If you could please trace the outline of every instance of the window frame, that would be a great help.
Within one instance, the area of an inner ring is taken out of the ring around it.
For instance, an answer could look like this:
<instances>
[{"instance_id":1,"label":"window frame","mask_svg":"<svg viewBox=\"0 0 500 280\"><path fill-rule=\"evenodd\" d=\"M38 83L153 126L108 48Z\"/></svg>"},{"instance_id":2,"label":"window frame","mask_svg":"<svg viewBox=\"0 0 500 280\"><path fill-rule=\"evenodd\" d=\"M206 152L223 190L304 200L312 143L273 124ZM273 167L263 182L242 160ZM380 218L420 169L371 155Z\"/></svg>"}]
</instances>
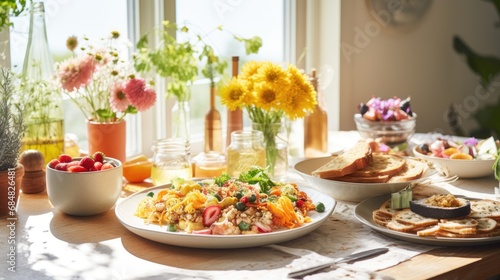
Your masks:
<instances>
[{"instance_id":1,"label":"window frame","mask_svg":"<svg viewBox=\"0 0 500 280\"><path fill-rule=\"evenodd\" d=\"M174 100L165 98L165 87L166 79L158 76L155 78L157 89L157 103L154 109L141 114L141 133L142 153L148 156L152 156L151 145L156 139L171 136L171 122L164 122L160 121L170 119L171 110L174 104ZM165 20L172 22L176 22L175 8L175 0L160 0L148 1L130 0L137 7L138 25L133 29L141 36ZM298 37L294 33L297 28L292 24L295 20L297 10L295 0L284 1L285 5L284 15L285 17L285 42L283 47L285 50L285 60L289 62L296 62L295 43ZM203 151L203 145L204 137L203 132L195 133L191 132L192 136L190 140L191 148L191 154L194 155ZM150 38L152 44L156 43L156 38ZM225 141L226 134L223 130L223 136ZM151 17L151 11L154 11L154 17ZM153 129L154 133L150 133Z\"/></svg>"}]
</instances>

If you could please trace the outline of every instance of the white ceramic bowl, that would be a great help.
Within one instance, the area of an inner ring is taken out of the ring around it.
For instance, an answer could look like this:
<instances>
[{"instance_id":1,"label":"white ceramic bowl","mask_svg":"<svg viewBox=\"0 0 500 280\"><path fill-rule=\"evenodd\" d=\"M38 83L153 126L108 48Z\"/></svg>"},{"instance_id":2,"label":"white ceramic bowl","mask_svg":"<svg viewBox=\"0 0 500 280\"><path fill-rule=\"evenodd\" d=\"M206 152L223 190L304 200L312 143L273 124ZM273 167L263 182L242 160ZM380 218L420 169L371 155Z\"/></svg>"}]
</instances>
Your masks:
<instances>
[{"instance_id":1,"label":"white ceramic bowl","mask_svg":"<svg viewBox=\"0 0 500 280\"><path fill-rule=\"evenodd\" d=\"M357 129L363 139L369 138L379 140L383 143L390 145L391 144L399 144L404 142L408 140L415 132L416 122L417 118L417 114L413 112L413 117L405 120L397 121L371 121L364 118L359 114L355 114L354 119Z\"/></svg>"},{"instance_id":2,"label":"white ceramic bowl","mask_svg":"<svg viewBox=\"0 0 500 280\"><path fill-rule=\"evenodd\" d=\"M101 171L85 172L77 173L61 171L46 167L46 173L47 191L50 202L55 208L66 214L78 216L87 216L99 214L107 211L114 206L121 194L123 181L122 172L122 164L119 160L107 157L105 161L114 165L114 168ZM76 158L73 160L80 160Z\"/></svg>"},{"instance_id":3,"label":"white ceramic bowl","mask_svg":"<svg viewBox=\"0 0 500 280\"><path fill-rule=\"evenodd\" d=\"M294 168L309 184L309 186L324 193L329 195L339 201L360 202L366 199L399 191L403 189L412 182L390 183L362 183L344 182L320 178L311 175L312 172L332 159L331 157L322 157L303 160L295 165ZM421 178L426 178L436 173L436 170L428 169Z\"/></svg>"},{"instance_id":4,"label":"white ceramic bowl","mask_svg":"<svg viewBox=\"0 0 500 280\"><path fill-rule=\"evenodd\" d=\"M468 160L442 158L433 156L429 156L419 152L418 150L418 146L413 147L413 153L415 157L421 158L437 164L444 169L444 172L448 172L447 174L451 176L456 175L460 178L478 178L494 174L492 167L496 159L483 160L479 159Z\"/></svg>"}]
</instances>

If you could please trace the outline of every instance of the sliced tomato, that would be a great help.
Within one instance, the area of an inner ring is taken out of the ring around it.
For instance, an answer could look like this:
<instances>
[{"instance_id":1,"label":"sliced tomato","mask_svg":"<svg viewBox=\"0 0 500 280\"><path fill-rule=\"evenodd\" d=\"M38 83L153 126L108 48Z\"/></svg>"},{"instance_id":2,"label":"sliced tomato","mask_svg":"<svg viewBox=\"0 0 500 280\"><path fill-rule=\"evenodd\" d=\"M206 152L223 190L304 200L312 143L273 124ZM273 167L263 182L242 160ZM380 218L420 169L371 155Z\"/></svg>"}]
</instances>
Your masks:
<instances>
[{"instance_id":1,"label":"sliced tomato","mask_svg":"<svg viewBox=\"0 0 500 280\"><path fill-rule=\"evenodd\" d=\"M221 207L217 205L211 205L213 206L209 206L203 210L203 225L206 227L208 227L218 220L221 215Z\"/></svg>"}]
</instances>

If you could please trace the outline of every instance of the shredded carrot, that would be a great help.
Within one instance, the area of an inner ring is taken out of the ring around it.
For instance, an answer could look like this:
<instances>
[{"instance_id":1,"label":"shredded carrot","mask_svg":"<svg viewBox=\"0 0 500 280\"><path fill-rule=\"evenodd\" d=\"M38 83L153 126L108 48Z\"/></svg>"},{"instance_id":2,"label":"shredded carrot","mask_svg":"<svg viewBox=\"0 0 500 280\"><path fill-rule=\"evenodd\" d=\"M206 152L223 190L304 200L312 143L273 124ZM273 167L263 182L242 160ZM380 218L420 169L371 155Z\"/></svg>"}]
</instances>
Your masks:
<instances>
[{"instance_id":1,"label":"shredded carrot","mask_svg":"<svg viewBox=\"0 0 500 280\"><path fill-rule=\"evenodd\" d=\"M286 197L280 197L277 203L268 203L267 205L269 210L274 216L273 220L276 224L280 226L284 226L289 228L293 228L301 224L295 211L292 203L290 199Z\"/></svg>"}]
</instances>

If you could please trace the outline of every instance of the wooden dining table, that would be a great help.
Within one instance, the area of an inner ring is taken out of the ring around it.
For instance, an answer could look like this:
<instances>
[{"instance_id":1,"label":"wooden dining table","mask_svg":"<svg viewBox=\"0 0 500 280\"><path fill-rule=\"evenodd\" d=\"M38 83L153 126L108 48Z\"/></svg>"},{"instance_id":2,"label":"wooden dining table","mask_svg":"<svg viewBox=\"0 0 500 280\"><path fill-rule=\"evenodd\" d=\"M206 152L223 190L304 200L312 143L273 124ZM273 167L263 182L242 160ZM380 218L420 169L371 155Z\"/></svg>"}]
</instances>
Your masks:
<instances>
[{"instance_id":1,"label":"wooden dining table","mask_svg":"<svg viewBox=\"0 0 500 280\"><path fill-rule=\"evenodd\" d=\"M188 279L231 279L253 279L253 272L261 278L268 270L270 277L276 269L290 265L290 260L285 253L276 251L264 246L246 248L224 249L208 249L180 247L153 241L133 233L123 226L112 209L102 214L84 217L71 216L54 209L49 200L46 192L35 194L20 194L16 216L0 217L0 235L0 279ZM375 271L376 275L397 279L494 279L500 277L500 242L475 246L433 246L391 266ZM316 230L308 234L286 242L285 246L296 248L308 248L309 239L322 244L310 248L321 248L321 254L336 254L329 251L329 246L340 246L335 241L335 233L330 232L336 228L332 224L339 221L339 214L334 211L330 218ZM499 184L493 176L475 179L460 179L452 184L452 188L466 194L474 194L478 196L493 196L495 187ZM122 194L119 201L152 186L150 182L137 183L133 184L124 182ZM348 226L362 229L369 233L360 238L359 243L376 233L353 218ZM404 252L411 252L414 243L394 240L392 247ZM338 201L336 208L355 207L353 203ZM211 271L220 277L212 277L204 271ZM390 242L392 237L380 236ZM399 244L405 245L399 248Z\"/></svg>"}]
</instances>

